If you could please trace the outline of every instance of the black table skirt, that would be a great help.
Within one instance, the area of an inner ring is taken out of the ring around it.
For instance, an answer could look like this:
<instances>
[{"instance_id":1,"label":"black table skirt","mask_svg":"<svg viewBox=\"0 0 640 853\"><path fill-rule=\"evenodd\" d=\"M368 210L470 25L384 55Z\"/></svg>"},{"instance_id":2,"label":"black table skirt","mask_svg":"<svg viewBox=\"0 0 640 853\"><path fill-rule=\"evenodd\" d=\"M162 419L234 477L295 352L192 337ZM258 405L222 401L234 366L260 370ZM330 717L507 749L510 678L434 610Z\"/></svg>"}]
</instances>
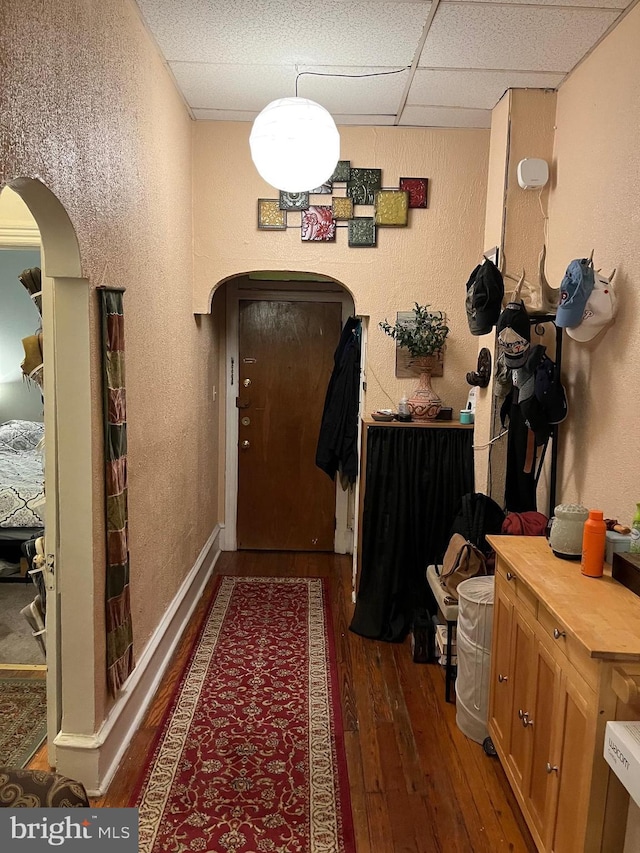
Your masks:
<instances>
[{"instance_id":1,"label":"black table skirt","mask_svg":"<svg viewBox=\"0 0 640 853\"><path fill-rule=\"evenodd\" d=\"M426 567L432 563L440 563L449 540L451 526L462 496L474 490L473 431L453 428L392 428L369 426L367 432L366 484L363 507L361 569L355 609L350 630L365 637L393 642L403 641L416 614L434 611L433 601L426 578Z\"/></svg>"}]
</instances>

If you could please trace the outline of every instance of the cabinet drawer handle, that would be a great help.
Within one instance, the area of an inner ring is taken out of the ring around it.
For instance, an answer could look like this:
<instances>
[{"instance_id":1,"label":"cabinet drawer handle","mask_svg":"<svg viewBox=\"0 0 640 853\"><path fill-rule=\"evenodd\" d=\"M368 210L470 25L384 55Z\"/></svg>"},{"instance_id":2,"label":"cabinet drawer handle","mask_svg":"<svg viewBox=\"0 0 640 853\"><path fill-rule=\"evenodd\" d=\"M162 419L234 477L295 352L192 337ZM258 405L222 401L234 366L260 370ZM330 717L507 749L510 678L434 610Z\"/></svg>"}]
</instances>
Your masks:
<instances>
[{"instance_id":1,"label":"cabinet drawer handle","mask_svg":"<svg viewBox=\"0 0 640 853\"><path fill-rule=\"evenodd\" d=\"M526 712L521 709L519 709L518 712L518 717L521 721L525 715Z\"/></svg>"},{"instance_id":2,"label":"cabinet drawer handle","mask_svg":"<svg viewBox=\"0 0 640 853\"><path fill-rule=\"evenodd\" d=\"M525 713L522 719L522 724L524 728L531 727L533 727L534 723L533 720L529 719L528 713Z\"/></svg>"},{"instance_id":3,"label":"cabinet drawer handle","mask_svg":"<svg viewBox=\"0 0 640 853\"><path fill-rule=\"evenodd\" d=\"M552 764L548 763L546 765L546 770L547 774L551 774L552 772L556 772L556 774L559 770L559 767L555 765L550 765Z\"/></svg>"},{"instance_id":4,"label":"cabinet drawer handle","mask_svg":"<svg viewBox=\"0 0 640 853\"><path fill-rule=\"evenodd\" d=\"M506 574L506 579L509 581L513 580L515 577L515 575L511 572L508 571Z\"/></svg>"},{"instance_id":5,"label":"cabinet drawer handle","mask_svg":"<svg viewBox=\"0 0 640 853\"><path fill-rule=\"evenodd\" d=\"M566 632L561 630L557 628L554 628L553 633L554 639L558 639L561 637L566 637Z\"/></svg>"},{"instance_id":6,"label":"cabinet drawer handle","mask_svg":"<svg viewBox=\"0 0 640 853\"><path fill-rule=\"evenodd\" d=\"M498 682L500 683L504 683L508 681L508 676L501 674L499 674L498 677Z\"/></svg>"}]
</instances>

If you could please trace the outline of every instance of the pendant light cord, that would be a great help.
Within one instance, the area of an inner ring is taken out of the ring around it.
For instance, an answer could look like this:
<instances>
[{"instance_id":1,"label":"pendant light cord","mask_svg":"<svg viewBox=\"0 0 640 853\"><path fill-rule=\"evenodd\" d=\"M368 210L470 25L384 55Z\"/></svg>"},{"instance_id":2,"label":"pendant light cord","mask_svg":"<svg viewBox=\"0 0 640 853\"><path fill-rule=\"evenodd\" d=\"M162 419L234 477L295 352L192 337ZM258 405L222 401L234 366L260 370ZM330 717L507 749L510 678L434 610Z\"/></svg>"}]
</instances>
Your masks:
<instances>
[{"instance_id":1,"label":"pendant light cord","mask_svg":"<svg viewBox=\"0 0 640 853\"><path fill-rule=\"evenodd\" d=\"M358 74L319 72L305 71L296 73L295 84L295 96L298 97L298 81L300 77L304 75L315 76L319 76L339 78L361 78L383 76L405 72L409 70L410 66L406 66L401 68L389 71Z\"/></svg>"}]
</instances>

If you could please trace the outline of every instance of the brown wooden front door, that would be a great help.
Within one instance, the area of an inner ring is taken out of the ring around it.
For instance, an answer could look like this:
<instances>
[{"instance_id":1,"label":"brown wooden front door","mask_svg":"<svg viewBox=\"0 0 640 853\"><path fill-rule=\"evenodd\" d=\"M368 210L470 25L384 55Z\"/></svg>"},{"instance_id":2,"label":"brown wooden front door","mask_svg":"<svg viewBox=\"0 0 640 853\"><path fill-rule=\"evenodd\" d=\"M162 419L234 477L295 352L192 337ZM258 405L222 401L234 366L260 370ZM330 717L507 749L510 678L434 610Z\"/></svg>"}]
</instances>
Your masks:
<instances>
[{"instance_id":1,"label":"brown wooden front door","mask_svg":"<svg viewBox=\"0 0 640 853\"><path fill-rule=\"evenodd\" d=\"M238 461L237 545L239 549L333 551L335 523L335 484L315 464L316 449L326 391L333 367L333 355L341 333L341 307L339 303L257 300L240 300L239 307L238 434L239 438Z\"/></svg>"}]
</instances>

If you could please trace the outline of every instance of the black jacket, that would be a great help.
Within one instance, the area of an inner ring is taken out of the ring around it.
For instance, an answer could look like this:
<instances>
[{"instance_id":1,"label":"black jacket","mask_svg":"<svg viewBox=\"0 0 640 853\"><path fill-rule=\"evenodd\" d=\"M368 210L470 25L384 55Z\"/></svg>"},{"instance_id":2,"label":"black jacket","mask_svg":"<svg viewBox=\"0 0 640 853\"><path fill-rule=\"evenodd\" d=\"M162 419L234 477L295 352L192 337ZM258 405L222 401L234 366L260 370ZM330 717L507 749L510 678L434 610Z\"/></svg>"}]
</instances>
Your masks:
<instances>
[{"instance_id":1,"label":"black jacket","mask_svg":"<svg viewBox=\"0 0 640 853\"><path fill-rule=\"evenodd\" d=\"M361 338L361 321L351 317L345 323L338 346L334 354L334 366L327 390L317 446L316 465L333 479L338 470L351 482L355 481L358 471L357 445Z\"/></svg>"}]
</instances>

